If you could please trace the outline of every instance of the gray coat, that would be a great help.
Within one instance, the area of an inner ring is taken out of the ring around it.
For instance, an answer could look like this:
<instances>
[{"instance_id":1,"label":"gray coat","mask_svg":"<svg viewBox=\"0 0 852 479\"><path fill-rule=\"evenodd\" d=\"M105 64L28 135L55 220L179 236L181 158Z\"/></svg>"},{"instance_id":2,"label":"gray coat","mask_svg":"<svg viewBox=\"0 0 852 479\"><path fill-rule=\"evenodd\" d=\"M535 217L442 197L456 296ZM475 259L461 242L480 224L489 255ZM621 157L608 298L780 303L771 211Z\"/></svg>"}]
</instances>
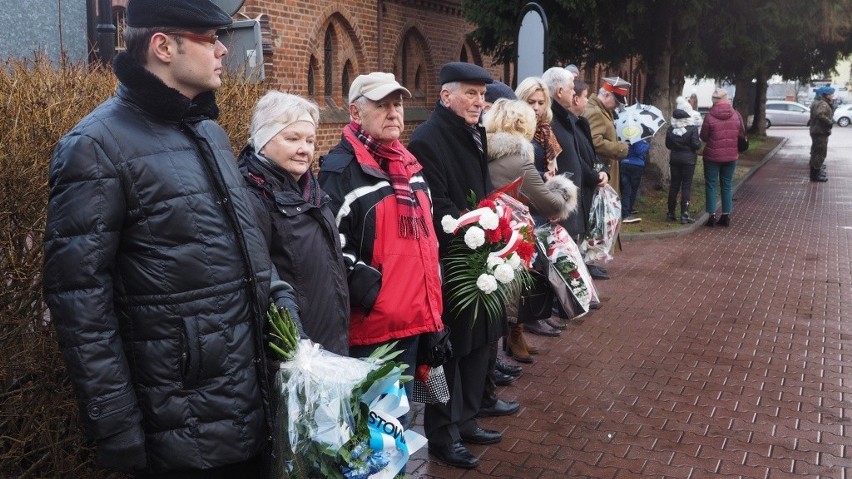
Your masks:
<instances>
[{"instance_id":1,"label":"gray coat","mask_svg":"<svg viewBox=\"0 0 852 479\"><path fill-rule=\"evenodd\" d=\"M500 188L520 177L524 178L520 193L528 199L531 214L547 219L555 218L561 221L567 218L576 209L578 188L565 176L557 176L545 182L534 165L532 143L520 135L503 132L488 133L489 174L495 188Z\"/></svg>"}]
</instances>

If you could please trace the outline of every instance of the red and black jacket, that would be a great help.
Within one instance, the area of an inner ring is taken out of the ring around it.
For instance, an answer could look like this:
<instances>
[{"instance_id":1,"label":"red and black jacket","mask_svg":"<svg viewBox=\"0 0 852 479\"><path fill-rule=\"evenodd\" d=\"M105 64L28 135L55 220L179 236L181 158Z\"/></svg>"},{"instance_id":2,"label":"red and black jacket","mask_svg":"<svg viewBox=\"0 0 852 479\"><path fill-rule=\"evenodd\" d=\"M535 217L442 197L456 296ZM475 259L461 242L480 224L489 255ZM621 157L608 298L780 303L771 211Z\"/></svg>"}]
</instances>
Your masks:
<instances>
[{"instance_id":1,"label":"red and black jacket","mask_svg":"<svg viewBox=\"0 0 852 479\"><path fill-rule=\"evenodd\" d=\"M347 269L352 310L350 321L350 346L371 345L442 329L442 301L437 239L431 218L431 198L419 164L410 169L409 183L417 198L418 204L426 221L428 234L418 237L401 237L399 233L399 217L394 190L387 175L380 168L365 146L344 136L340 143L321 159L319 179L322 188L331 198L331 206L341 237L341 244Z\"/></svg>"}]
</instances>

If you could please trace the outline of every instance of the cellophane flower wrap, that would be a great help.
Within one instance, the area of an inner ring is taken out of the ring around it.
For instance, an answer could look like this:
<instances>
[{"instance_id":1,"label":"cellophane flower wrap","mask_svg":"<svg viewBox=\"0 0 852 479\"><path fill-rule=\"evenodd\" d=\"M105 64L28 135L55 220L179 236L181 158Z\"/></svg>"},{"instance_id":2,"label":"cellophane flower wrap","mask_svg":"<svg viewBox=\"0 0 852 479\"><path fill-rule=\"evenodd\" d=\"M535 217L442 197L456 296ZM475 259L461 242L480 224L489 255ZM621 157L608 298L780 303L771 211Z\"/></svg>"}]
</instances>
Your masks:
<instances>
[{"instance_id":1,"label":"cellophane flower wrap","mask_svg":"<svg viewBox=\"0 0 852 479\"><path fill-rule=\"evenodd\" d=\"M621 224L621 202L617 192L608 184L596 189L592 202L589 219L589 226L587 234L580 246L581 251L586 261L608 261L612 259L612 250L619 232Z\"/></svg>"},{"instance_id":2,"label":"cellophane flower wrap","mask_svg":"<svg viewBox=\"0 0 852 479\"><path fill-rule=\"evenodd\" d=\"M582 309L582 313L589 312L591 301L599 301L597 292L578 246L563 227L557 224L546 224L536 228L536 234L540 242L544 247L548 258L569 290L576 301Z\"/></svg>"},{"instance_id":3,"label":"cellophane flower wrap","mask_svg":"<svg viewBox=\"0 0 852 479\"><path fill-rule=\"evenodd\" d=\"M535 254L534 223L526 205L501 190L476 204L475 208L456 218L446 215L441 220L443 231L454 236L444 261L444 272L447 294L447 301L451 312L457 314L467 308L471 308L475 319L483 309L490 321L496 319L501 315L506 303L514 297L511 292L529 284L531 280L529 271Z\"/></svg>"},{"instance_id":4,"label":"cellophane flower wrap","mask_svg":"<svg viewBox=\"0 0 852 479\"><path fill-rule=\"evenodd\" d=\"M299 339L295 326L288 314L272 305L267 315L271 326L273 340L268 344L282 361L275 378L276 404L273 473L275 479L313 478L362 479L393 479L406 463L409 456L425 444L425 438L413 431L405 431L397 418L409 412L409 404L401 383L408 379L401 374L407 366L392 360L400 353L391 351L394 343L380 347L370 358L362 359L341 356L325 350L310 340Z\"/></svg>"}]
</instances>

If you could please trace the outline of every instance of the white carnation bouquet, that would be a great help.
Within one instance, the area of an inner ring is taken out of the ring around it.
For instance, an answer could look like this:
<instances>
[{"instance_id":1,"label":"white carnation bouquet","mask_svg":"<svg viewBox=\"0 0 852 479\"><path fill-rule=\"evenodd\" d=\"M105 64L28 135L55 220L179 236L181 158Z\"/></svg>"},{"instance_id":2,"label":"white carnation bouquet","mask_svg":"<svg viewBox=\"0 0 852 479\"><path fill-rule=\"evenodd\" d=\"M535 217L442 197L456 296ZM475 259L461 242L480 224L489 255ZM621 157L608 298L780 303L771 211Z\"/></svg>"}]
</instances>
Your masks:
<instances>
[{"instance_id":1,"label":"white carnation bouquet","mask_svg":"<svg viewBox=\"0 0 852 479\"><path fill-rule=\"evenodd\" d=\"M447 289L447 300L451 311L456 314L468 307L473 308L473 318L478 317L480 309L484 309L491 320L499 317L508 301L515 297L510 293L531 282L529 270L535 253L534 224L526 206L505 193L499 193L490 198L480 201L476 208L456 218L446 215L441 220L443 232L455 235L444 260L444 272Z\"/></svg>"}]
</instances>

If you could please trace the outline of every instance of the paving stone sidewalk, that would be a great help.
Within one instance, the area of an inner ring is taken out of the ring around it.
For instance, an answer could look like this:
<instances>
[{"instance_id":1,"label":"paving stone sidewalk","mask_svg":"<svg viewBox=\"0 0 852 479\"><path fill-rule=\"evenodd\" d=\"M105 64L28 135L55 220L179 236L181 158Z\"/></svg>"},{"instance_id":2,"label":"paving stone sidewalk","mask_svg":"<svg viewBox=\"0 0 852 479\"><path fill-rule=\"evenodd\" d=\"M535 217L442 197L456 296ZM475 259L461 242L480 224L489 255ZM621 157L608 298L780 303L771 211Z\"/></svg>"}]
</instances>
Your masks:
<instances>
[{"instance_id":1,"label":"paving stone sidewalk","mask_svg":"<svg viewBox=\"0 0 852 479\"><path fill-rule=\"evenodd\" d=\"M515 384L499 389L501 398L521 401L522 409L512 417L480 419L480 425L504 432L501 444L469 447L482 461L477 469L468 471L447 467L420 450L409 461L408 473L411 478L763 478L852 478L852 382L852 324L852 166L844 150L830 149L828 184L807 182L807 149L801 146L783 147L737 190L731 228L699 228L685 236L625 242L623 251L608 267L614 279L599 283L604 307L576 321L558 338L529 337L545 351ZM418 415L415 426L422 432L422 414Z\"/></svg>"}]
</instances>

